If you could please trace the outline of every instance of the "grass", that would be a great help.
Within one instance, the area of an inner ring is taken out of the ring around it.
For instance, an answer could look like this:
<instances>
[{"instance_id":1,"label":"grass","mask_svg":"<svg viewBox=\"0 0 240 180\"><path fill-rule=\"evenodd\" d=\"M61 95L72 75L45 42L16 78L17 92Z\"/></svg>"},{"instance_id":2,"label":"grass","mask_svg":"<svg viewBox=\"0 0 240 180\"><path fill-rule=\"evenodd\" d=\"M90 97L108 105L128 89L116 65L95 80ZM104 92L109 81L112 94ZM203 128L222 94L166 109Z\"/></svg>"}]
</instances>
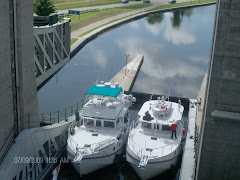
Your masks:
<instances>
[{"instance_id":1,"label":"grass","mask_svg":"<svg viewBox=\"0 0 240 180\"><path fill-rule=\"evenodd\" d=\"M78 36L78 37L82 37L91 32L101 27L114 22L128 17L131 16L133 15L130 15L129 16L125 16L125 17L114 20L107 23L101 25L97 27L85 32ZM139 13L135 13L137 14ZM134 13L133 16L134 15L135 15Z\"/></svg>"},{"instance_id":2,"label":"grass","mask_svg":"<svg viewBox=\"0 0 240 180\"><path fill-rule=\"evenodd\" d=\"M80 14L80 19L79 21L79 16L69 16L71 19L71 30L72 32L83 27L101 20L117 15L127 12L131 11L132 10L139 9L151 6L151 4L139 4L141 5L136 5L119 7L115 8L107 9L91 12L84 13Z\"/></svg>"},{"instance_id":3,"label":"grass","mask_svg":"<svg viewBox=\"0 0 240 180\"><path fill-rule=\"evenodd\" d=\"M180 3L170 4L157 7L150 10L144 11L147 12L158 10L170 8L178 7L182 6L195 5L207 3L214 2L216 2L216 0L201 0L200 2L196 1L192 1Z\"/></svg>"},{"instance_id":4,"label":"grass","mask_svg":"<svg viewBox=\"0 0 240 180\"><path fill-rule=\"evenodd\" d=\"M90 6L90 0L88 1L83 1L75 3L63 4L55 4L56 9L58 10L71 9L75 8L88 7ZM91 1L91 6L98 6L102 5L115 4L121 3L121 0L100 0L96 1Z\"/></svg>"},{"instance_id":5,"label":"grass","mask_svg":"<svg viewBox=\"0 0 240 180\"><path fill-rule=\"evenodd\" d=\"M72 38L71 41L71 45L75 43L78 39L79 38Z\"/></svg>"}]
</instances>

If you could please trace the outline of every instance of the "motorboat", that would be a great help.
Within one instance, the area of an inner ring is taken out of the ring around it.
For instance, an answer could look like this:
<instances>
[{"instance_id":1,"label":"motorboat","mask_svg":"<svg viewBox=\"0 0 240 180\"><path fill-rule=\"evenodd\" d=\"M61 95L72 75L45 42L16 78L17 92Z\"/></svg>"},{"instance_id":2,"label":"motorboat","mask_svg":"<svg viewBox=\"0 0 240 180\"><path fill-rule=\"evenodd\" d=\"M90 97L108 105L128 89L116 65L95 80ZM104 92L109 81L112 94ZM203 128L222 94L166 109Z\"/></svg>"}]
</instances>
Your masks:
<instances>
[{"instance_id":1,"label":"motorboat","mask_svg":"<svg viewBox=\"0 0 240 180\"><path fill-rule=\"evenodd\" d=\"M67 151L68 157L81 177L85 175L109 165L117 162L124 149L125 149L129 131L129 122L130 116L127 109L136 101L136 98L131 95L125 95L122 87L119 87L118 83L112 85L108 82L102 82L95 85L87 91L85 104L79 113L80 117L80 122L78 127L75 122L70 125L67 144Z\"/></svg>"},{"instance_id":2,"label":"motorboat","mask_svg":"<svg viewBox=\"0 0 240 180\"><path fill-rule=\"evenodd\" d=\"M131 166L141 179L148 179L158 175L176 165L179 154L181 150L181 140L183 133L182 117L184 109L185 108L181 105L181 101L177 102L172 102L166 100L165 96L160 97L156 100L152 100L145 102L138 113L139 119L131 124L130 129L126 151L126 159ZM173 127L174 124L176 128L176 137L172 135L171 126Z\"/></svg>"}]
</instances>

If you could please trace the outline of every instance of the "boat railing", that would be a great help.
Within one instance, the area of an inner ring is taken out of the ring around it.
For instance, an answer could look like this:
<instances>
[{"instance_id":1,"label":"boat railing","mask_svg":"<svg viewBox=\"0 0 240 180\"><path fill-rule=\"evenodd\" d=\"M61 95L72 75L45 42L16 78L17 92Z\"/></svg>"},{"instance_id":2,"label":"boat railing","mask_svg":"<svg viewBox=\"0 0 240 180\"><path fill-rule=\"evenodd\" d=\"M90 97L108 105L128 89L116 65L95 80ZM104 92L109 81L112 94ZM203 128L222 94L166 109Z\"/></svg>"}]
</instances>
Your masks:
<instances>
[{"instance_id":1,"label":"boat railing","mask_svg":"<svg viewBox=\"0 0 240 180\"><path fill-rule=\"evenodd\" d=\"M83 154L90 154L98 152L110 146L111 145L115 144L117 142L117 138L116 137L112 137L107 139L100 142L95 143L91 144L85 144L85 146L80 148L77 142L73 140L71 133L72 129L74 129L75 125L75 122L72 122L72 123L69 128L70 128L68 136L68 141L74 143L74 145L76 148L76 154L80 153ZM121 134L123 130L122 129L118 129L120 130L115 134Z\"/></svg>"},{"instance_id":2,"label":"boat railing","mask_svg":"<svg viewBox=\"0 0 240 180\"><path fill-rule=\"evenodd\" d=\"M177 140L172 143L168 145L160 147L154 148L144 148L139 145L133 140L132 136L129 136L128 140L128 144L129 146L136 155L140 157L147 156L145 155L149 156L148 159L152 159L160 157L163 157L164 155L165 150L169 149L168 150L168 154L170 150L170 153L174 152L176 148L173 147L177 145L180 143L181 143L181 139L183 134L182 129L183 128L182 123L179 122L178 126L179 132L177 135Z\"/></svg>"},{"instance_id":3,"label":"boat railing","mask_svg":"<svg viewBox=\"0 0 240 180\"><path fill-rule=\"evenodd\" d=\"M69 136L68 141L70 141L75 144L76 150L76 154L82 154L84 155L96 153L110 146L111 145L112 145L116 142L116 138L110 138L106 140L96 143L92 144L85 144L85 146L81 147L79 147L78 143L76 141L75 142L71 136Z\"/></svg>"}]
</instances>

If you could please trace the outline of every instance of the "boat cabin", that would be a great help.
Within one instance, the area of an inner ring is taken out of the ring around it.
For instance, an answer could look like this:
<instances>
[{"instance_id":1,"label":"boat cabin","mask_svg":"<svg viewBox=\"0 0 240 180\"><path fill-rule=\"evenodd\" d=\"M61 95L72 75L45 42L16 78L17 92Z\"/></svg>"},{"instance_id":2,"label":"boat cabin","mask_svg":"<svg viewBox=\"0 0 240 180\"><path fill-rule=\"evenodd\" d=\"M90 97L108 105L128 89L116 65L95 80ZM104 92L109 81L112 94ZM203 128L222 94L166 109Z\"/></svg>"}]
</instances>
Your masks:
<instances>
[{"instance_id":1,"label":"boat cabin","mask_svg":"<svg viewBox=\"0 0 240 180\"><path fill-rule=\"evenodd\" d=\"M148 121L140 120L140 123L141 127L147 130L150 130L157 131L155 130L160 131L170 131L171 129L171 128L168 124L164 124L156 123L156 121Z\"/></svg>"},{"instance_id":2,"label":"boat cabin","mask_svg":"<svg viewBox=\"0 0 240 180\"><path fill-rule=\"evenodd\" d=\"M115 120L108 120L102 119L86 118L82 118L80 119L80 123L81 127L83 125L87 127L93 127L102 128L100 127L107 128L116 128L121 127L121 123L122 125L124 121L124 118L123 117L119 117Z\"/></svg>"}]
</instances>

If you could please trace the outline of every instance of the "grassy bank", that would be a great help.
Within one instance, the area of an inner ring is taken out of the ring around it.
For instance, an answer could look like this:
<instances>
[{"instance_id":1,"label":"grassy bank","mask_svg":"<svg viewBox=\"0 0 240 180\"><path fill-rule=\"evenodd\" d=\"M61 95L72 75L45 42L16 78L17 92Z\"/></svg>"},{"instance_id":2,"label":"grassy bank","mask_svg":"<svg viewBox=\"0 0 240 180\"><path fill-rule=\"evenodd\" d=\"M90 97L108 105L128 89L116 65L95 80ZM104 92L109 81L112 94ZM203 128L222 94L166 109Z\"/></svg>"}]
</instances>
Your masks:
<instances>
[{"instance_id":1,"label":"grassy bank","mask_svg":"<svg viewBox=\"0 0 240 180\"><path fill-rule=\"evenodd\" d=\"M183 3L170 4L161 6L145 11L146 12L148 12L158 10L170 8L185 6L194 5L198 5L207 3L216 2L216 0L201 0L200 2L196 1L185 2ZM107 23L101 25L88 31L87 31L77 37L82 37L87 34L101 27L111 23L125 18L131 16L138 14L140 13L135 13L137 14L131 14L133 15L126 16L122 18L111 21ZM143 4L146 5L147 8L147 4ZM123 7L122 7L123 9L125 8ZM127 9L126 7L125 10Z\"/></svg>"},{"instance_id":2,"label":"grassy bank","mask_svg":"<svg viewBox=\"0 0 240 180\"><path fill-rule=\"evenodd\" d=\"M200 2L198 1L192 1L180 3L170 4L157 7L150 10L144 11L147 12L158 10L171 8L185 6L194 5L198 5L207 3L216 2L216 0L201 0Z\"/></svg>"},{"instance_id":3,"label":"grassy bank","mask_svg":"<svg viewBox=\"0 0 240 180\"><path fill-rule=\"evenodd\" d=\"M90 0L88 1L83 1L66 4L59 4L55 3L55 6L57 10L71 9L76 8L89 7L90 5ZM121 0L99 0L95 1L91 1L91 6L98 6L112 4L116 4L121 3ZM61 2L60 0L59 2Z\"/></svg>"},{"instance_id":4,"label":"grassy bank","mask_svg":"<svg viewBox=\"0 0 240 180\"><path fill-rule=\"evenodd\" d=\"M71 45L75 43L78 39L79 38L72 38L71 41Z\"/></svg>"},{"instance_id":5,"label":"grassy bank","mask_svg":"<svg viewBox=\"0 0 240 180\"><path fill-rule=\"evenodd\" d=\"M80 14L80 19L79 21L79 16L69 16L70 19L71 17L71 31L74 31L78 29L88 25L104 19L114 16L131 11L137 9L145 8L146 7L151 6L151 4L139 4L141 5L136 5L119 7L115 8L107 9L91 12L84 13Z\"/></svg>"}]
</instances>

